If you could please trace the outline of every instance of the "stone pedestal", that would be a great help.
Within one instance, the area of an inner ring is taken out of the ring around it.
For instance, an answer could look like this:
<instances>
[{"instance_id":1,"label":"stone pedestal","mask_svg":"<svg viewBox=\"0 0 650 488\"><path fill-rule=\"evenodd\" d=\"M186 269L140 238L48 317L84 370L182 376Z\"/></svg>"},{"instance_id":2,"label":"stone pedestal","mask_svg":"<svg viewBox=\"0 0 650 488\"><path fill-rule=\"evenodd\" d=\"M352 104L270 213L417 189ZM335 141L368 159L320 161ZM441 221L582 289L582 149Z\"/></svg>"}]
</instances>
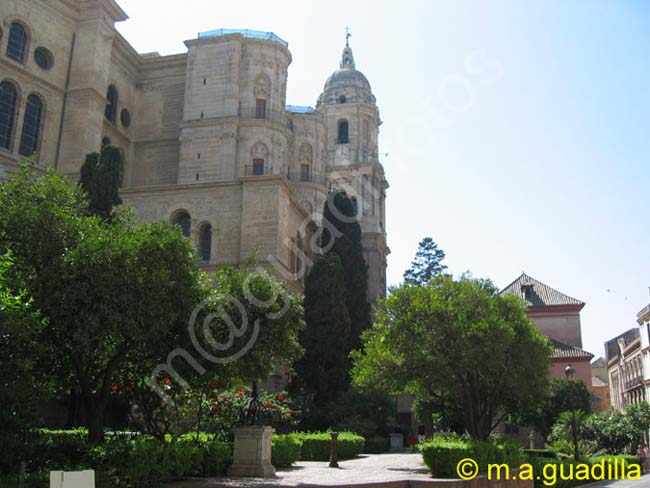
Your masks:
<instances>
[{"instance_id":1,"label":"stone pedestal","mask_svg":"<svg viewBox=\"0 0 650 488\"><path fill-rule=\"evenodd\" d=\"M251 426L247 427L239 427L234 430L234 450L233 463L228 470L228 475L235 477L262 477L267 478L275 476L275 468L271 463L271 447L272 435L275 430L273 428L265 426Z\"/></svg>"},{"instance_id":2,"label":"stone pedestal","mask_svg":"<svg viewBox=\"0 0 650 488\"><path fill-rule=\"evenodd\" d=\"M51 471L50 474L50 488L95 488L95 474L93 470L87 470L83 471L75 472Z\"/></svg>"},{"instance_id":3,"label":"stone pedestal","mask_svg":"<svg viewBox=\"0 0 650 488\"><path fill-rule=\"evenodd\" d=\"M403 434L399 433L391 433L390 436L390 451L393 452L398 452L403 450L404 448L404 444Z\"/></svg>"}]
</instances>

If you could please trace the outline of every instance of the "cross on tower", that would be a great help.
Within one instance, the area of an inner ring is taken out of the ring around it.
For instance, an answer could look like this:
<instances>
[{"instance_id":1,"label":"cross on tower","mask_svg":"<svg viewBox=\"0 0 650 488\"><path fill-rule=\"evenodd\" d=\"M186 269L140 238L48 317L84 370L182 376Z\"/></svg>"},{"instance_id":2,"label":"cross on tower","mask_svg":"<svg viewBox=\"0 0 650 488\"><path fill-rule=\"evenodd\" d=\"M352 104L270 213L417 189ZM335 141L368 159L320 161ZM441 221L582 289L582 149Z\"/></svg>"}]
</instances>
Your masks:
<instances>
[{"instance_id":1,"label":"cross on tower","mask_svg":"<svg viewBox=\"0 0 650 488\"><path fill-rule=\"evenodd\" d=\"M349 26L348 28L346 25L345 31L346 43L346 47L349 47L349 39L352 35L350 32Z\"/></svg>"}]
</instances>

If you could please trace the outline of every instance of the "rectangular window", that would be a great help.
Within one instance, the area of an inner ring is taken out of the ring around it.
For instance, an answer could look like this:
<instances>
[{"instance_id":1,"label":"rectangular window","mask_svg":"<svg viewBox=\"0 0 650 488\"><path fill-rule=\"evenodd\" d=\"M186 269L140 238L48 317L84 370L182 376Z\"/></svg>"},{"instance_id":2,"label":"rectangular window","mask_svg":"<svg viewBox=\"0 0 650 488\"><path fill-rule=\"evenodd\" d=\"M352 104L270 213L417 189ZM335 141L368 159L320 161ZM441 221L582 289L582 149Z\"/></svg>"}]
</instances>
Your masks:
<instances>
[{"instance_id":1,"label":"rectangular window","mask_svg":"<svg viewBox=\"0 0 650 488\"><path fill-rule=\"evenodd\" d=\"M257 158L253 159L252 175L263 175L264 173L264 159Z\"/></svg>"},{"instance_id":2,"label":"rectangular window","mask_svg":"<svg viewBox=\"0 0 650 488\"><path fill-rule=\"evenodd\" d=\"M301 169L300 178L302 182L309 182L311 178L310 177L310 165L306 164L301 164Z\"/></svg>"},{"instance_id":3,"label":"rectangular window","mask_svg":"<svg viewBox=\"0 0 650 488\"><path fill-rule=\"evenodd\" d=\"M260 119L266 119L266 99L256 99L255 118Z\"/></svg>"}]
</instances>

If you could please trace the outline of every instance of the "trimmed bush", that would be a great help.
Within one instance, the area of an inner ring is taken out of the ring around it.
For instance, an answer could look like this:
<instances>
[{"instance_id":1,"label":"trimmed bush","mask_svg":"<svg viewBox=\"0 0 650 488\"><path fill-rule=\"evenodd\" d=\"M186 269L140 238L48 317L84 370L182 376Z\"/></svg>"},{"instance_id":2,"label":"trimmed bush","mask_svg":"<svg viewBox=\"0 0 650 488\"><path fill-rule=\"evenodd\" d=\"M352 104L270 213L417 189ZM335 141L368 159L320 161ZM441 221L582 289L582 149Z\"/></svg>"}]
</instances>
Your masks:
<instances>
[{"instance_id":1,"label":"trimmed bush","mask_svg":"<svg viewBox=\"0 0 650 488\"><path fill-rule=\"evenodd\" d=\"M607 465L617 460L619 464L619 475L621 474L620 469L620 463L624 460L627 465L633 464L638 465L638 460L635 456L625 455L607 455L586 459L582 459L577 463L571 459L554 459L532 456L526 462L533 466L534 473L536 477L534 486L537 488L548 488L544 481L550 482L547 478L555 473L556 479L553 488L573 488L585 485L591 481L588 481L575 479L567 480L562 479L561 473L564 473L564 477L568 477L578 464L586 464L592 466L605 460L605 468L604 473L607 479L608 470ZM546 467L553 465L553 468Z\"/></svg>"},{"instance_id":2,"label":"trimmed bush","mask_svg":"<svg viewBox=\"0 0 650 488\"><path fill-rule=\"evenodd\" d=\"M20 458L28 462L28 468L34 480L47 479L47 473L52 470L70 470L93 469L97 472L98 487L140 487L152 485L158 482L187 477L223 476L231 462L232 452L231 445L215 440L210 436L201 436L198 442L192 434L180 437L173 442L162 442L149 436L141 435L118 435L108 436L102 445L89 445L86 440L87 433L83 430L63 431L42 431L35 432Z\"/></svg>"},{"instance_id":3,"label":"trimmed bush","mask_svg":"<svg viewBox=\"0 0 650 488\"><path fill-rule=\"evenodd\" d=\"M326 461L330 459L331 437L330 433L295 433L289 434L301 442L300 460L305 461ZM337 451L338 459L350 459L355 457L362 453L364 449L365 439L361 436L348 432L340 432L338 438L338 446Z\"/></svg>"},{"instance_id":4,"label":"trimmed bush","mask_svg":"<svg viewBox=\"0 0 650 488\"><path fill-rule=\"evenodd\" d=\"M390 448L390 438L387 437L377 436L366 438L364 450L364 453L373 454L378 454L388 452Z\"/></svg>"},{"instance_id":5,"label":"trimmed bush","mask_svg":"<svg viewBox=\"0 0 650 488\"><path fill-rule=\"evenodd\" d=\"M537 458L554 459L558 459L558 456L556 452L550 449L524 449L523 451L525 459Z\"/></svg>"},{"instance_id":6,"label":"trimmed bush","mask_svg":"<svg viewBox=\"0 0 650 488\"><path fill-rule=\"evenodd\" d=\"M274 435L272 439L272 464L277 468L288 467L300 459L300 455L302 442L296 436L288 434L290 435Z\"/></svg>"},{"instance_id":7,"label":"trimmed bush","mask_svg":"<svg viewBox=\"0 0 650 488\"><path fill-rule=\"evenodd\" d=\"M522 458L522 449L513 442L503 441L496 443L462 439L457 437L443 437L437 436L418 445L425 464L430 470L434 477L443 478L458 478L456 468L459 461L466 458L471 458L478 463L480 472L486 472L488 464L507 464L511 466L518 466Z\"/></svg>"}]
</instances>

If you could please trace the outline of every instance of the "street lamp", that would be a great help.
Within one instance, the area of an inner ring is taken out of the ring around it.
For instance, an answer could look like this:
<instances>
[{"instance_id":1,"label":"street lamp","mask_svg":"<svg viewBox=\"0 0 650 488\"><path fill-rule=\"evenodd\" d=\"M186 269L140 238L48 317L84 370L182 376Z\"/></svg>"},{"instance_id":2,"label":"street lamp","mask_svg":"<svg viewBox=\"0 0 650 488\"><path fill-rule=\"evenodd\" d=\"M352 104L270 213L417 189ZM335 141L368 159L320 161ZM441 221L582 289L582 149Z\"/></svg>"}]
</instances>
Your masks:
<instances>
[{"instance_id":1,"label":"street lamp","mask_svg":"<svg viewBox=\"0 0 650 488\"><path fill-rule=\"evenodd\" d=\"M569 398L570 403L571 407L572 417L572 433L574 448L574 460L577 462L579 459L578 434L577 429L576 412L574 403L573 398ZM568 381L575 381L575 370L569 363L565 368L565 376Z\"/></svg>"},{"instance_id":2,"label":"street lamp","mask_svg":"<svg viewBox=\"0 0 650 488\"><path fill-rule=\"evenodd\" d=\"M567 380L574 380L575 378L575 369L570 365L572 364L568 364L565 368L565 375Z\"/></svg>"}]
</instances>

